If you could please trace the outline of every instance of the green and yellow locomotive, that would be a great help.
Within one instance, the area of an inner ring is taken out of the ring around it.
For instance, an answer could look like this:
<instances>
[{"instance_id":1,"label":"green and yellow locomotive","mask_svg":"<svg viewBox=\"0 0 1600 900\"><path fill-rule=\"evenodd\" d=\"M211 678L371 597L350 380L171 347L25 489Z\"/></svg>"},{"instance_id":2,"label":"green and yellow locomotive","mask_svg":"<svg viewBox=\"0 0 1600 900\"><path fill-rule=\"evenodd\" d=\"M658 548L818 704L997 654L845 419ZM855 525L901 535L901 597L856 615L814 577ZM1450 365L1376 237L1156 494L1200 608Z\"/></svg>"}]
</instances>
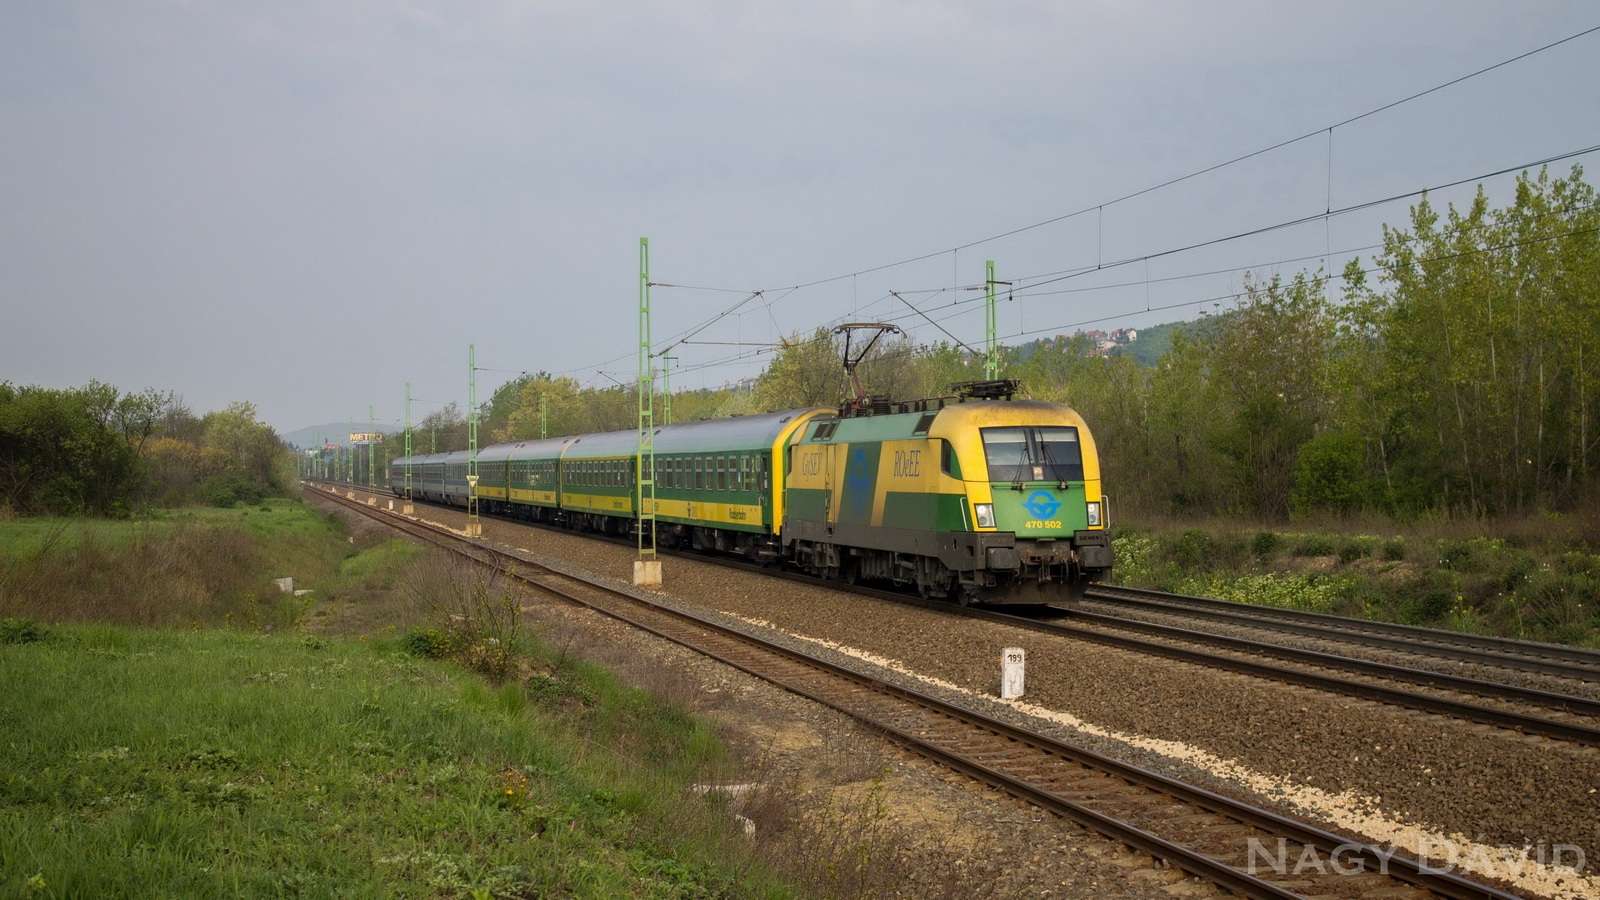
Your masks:
<instances>
[{"instance_id":1,"label":"green and yellow locomotive","mask_svg":"<svg viewBox=\"0 0 1600 900\"><path fill-rule=\"evenodd\" d=\"M1094 438L1077 412L1063 405L1009 399L1014 381L972 384L961 396L906 404L865 403L842 410L815 408L663 426L655 432L654 507L658 541L664 546L731 553L770 564L785 563L830 579L880 581L915 587L921 595L971 603L1036 603L1077 599L1087 585L1105 578L1113 563ZM477 495L484 511L615 534L637 533L640 506L635 431L621 431L497 445L479 452ZM413 472L412 492L421 498L465 506L467 455L458 452L397 459L391 466L391 485L402 495L407 467Z\"/></svg>"},{"instance_id":2,"label":"green and yellow locomotive","mask_svg":"<svg viewBox=\"0 0 1600 900\"><path fill-rule=\"evenodd\" d=\"M795 564L828 577L877 579L915 585L923 595L989 603L1050 601L1078 598L1087 584L1103 579L1112 563L1097 456L1091 434L1079 415L1068 407L1034 401L977 400L912 411L848 417L813 423L793 449L783 541Z\"/></svg>"}]
</instances>

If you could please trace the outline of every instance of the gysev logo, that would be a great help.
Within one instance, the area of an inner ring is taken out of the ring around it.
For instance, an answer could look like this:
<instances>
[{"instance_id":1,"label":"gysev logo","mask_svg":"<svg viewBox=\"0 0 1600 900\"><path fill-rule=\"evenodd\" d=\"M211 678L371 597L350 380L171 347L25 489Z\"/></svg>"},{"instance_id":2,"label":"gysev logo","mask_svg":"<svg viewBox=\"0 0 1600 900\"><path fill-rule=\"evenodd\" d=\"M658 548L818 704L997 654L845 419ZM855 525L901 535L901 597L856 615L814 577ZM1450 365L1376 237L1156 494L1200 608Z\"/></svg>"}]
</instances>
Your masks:
<instances>
[{"instance_id":1,"label":"gysev logo","mask_svg":"<svg viewBox=\"0 0 1600 900\"><path fill-rule=\"evenodd\" d=\"M1046 491L1039 490L1030 495L1022 505L1025 510L1040 519L1047 519L1055 514L1062 504Z\"/></svg>"},{"instance_id":2,"label":"gysev logo","mask_svg":"<svg viewBox=\"0 0 1600 900\"><path fill-rule=\"evenodd\" d=\"M849 498L853 513L857 516L864 516L869 512L872 499L873 473L864 447L856 447L852 455L848 467L846 478L849 490Z\"/></svg>"}]
</instances>

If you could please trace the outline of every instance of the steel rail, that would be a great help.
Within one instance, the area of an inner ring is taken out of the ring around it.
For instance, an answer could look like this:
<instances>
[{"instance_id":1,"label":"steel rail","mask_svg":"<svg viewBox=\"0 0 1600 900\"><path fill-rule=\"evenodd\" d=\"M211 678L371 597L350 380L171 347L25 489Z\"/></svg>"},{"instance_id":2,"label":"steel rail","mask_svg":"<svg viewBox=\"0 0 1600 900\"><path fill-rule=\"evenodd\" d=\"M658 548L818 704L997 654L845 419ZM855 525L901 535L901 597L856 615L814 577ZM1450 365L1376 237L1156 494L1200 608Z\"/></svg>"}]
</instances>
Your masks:
<instances>
[{"instance_id":1,"label":"steel rail","mask_svg":"<svg viewBox=\"0 0 1600 900\"><path fill-rule=\"evenodd\" d=\"M1600 683L1600 654L1582 649L1432 629L1214 599L1117 586L1100 585L1090 588L1085 596L1156 612L1220 621L1378 647L1385 647L1411 653Z\"/></svg>"},{"instance_id":2,"label":"steel rail","mask_svg":"<svg viewBox=\"0 0 1600 900\"><path fill-rule=\"evenodd\" d=\"M1331 669L1340 669L1381 678L1404 681L1441 689L1509 700L1590 717L1600 717L1600 700L1511 685L1505 683L1454 675L1262 642L1074 609L1058 608L1059 615L1099 626L1134 630L1153 635L1299 662Z\"/></svg>"}]
</instances>

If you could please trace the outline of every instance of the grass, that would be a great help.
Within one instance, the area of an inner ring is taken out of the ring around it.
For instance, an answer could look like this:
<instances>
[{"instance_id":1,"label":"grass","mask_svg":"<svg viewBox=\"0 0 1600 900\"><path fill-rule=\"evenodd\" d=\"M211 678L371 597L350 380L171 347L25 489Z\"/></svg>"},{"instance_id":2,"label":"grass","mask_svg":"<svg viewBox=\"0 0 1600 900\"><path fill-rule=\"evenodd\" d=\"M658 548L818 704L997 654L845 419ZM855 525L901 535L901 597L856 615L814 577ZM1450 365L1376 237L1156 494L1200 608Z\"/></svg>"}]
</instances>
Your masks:
<instances>
[{"instance_id":1,"label":"grass","mask_svg":"<svg viewBox=\"0 0 1600 900\"><path fill-rule=\"evenodd\" d=\"M1291 531L1239 523L1163 522L1154 526L1120 528L1114 540L1117 563L1112 579L1122 584L1282 607L1547 642L1600 648L1600 559L1589 542L1588 522L1541 517L1521 522L1473 523L1438 521L1354 531L1329 526Z\"/></svg>"},{"instance_id":2,"label":"grass","mask_svg":"<svg viewBox=\"0 0 1600 900\"><path fill-rule=\"evenodd\" d=\"M989 897L993 873L982 863L936 869L932 882L909 888L908 849L918 836L889 820L877 771L852 776L861 747L828 752L842 782L868 782L860 796L813 789L763 755L737 756L717 728L689 710L706 700L701 685L560 624L553 633L520 613L521 595L404 542L348 534L341 523L296 502L272 502L266 510L206 510L134 521L10 520L0 528L0 726L0 896L614 897L789 897ZM745 802L687 789L696 782L762 782ZM270 581L285 575L309 594L286 597ZM755 838L746 837L735 812L758 824Z\"/></svg>"},{"instance_id":3,"label":"grass","mask_svg":"<svg viewBox=\"0 0 1600 900\"><path fill-rule=\"evenodd\" d=\"M294 635L110 628L92 625L51 628L43 640L0 646L0 688L9 699L0 720L8 739L0 748L0 891L7 896L492 896L657 897L788 896L786 889L725 836L715 805L686 798L685 787L720 751L702 725L658 708L602 675L573 669L562 674L592 699L575 711L568 701L512 683L495 689L459 668L362 645Z\"/></svg>"}]
</instances>

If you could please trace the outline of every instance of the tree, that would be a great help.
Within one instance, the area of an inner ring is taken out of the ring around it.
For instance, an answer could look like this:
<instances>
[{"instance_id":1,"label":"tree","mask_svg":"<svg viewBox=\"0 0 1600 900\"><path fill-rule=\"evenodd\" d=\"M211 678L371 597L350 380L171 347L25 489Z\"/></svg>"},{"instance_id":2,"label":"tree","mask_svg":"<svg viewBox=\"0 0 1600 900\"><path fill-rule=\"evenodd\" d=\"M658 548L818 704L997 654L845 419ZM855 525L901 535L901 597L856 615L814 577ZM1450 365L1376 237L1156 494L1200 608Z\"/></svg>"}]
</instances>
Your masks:
<instances>
[{"instance_id":1,"label":"tree","mask_svg":"<svg viewBox=\"0 0 1600 900\"><path fill-rule=\"evenodd\" d=\"M293 478L290 451L272 428L257 419L254 404L236 401L221 412L208 413L202 420L204 446L219 453L228 460L225 472L209 480L213 483L204 489L213 494L212 501L231 506L227 498L231 495L248 502L259 496L286 491ZM229 483L223 486L219 479Z\"/></svg>"},{"instance_id":2,"label":"tree","mask_svg":"<svg viewBox=\"0 0 1600 900\"><path fill-rule=\"evenodd\" d=\"M756 389L758 404L762 409L777 410L839 404L845 395L843 388L844 376L839 347L830 333L824 328L817 328L809 338L802 338L797 331L784 340L777 354L764 371Z\"/></svg>"},{"instance_id":3,"label":"tree","mask_svg":"<svg viewBox=\"0 0 1600 900\"><path fill-rule=\"evenodd\" d=\"M0 382L0 503L25 514L119 514L127 511L141 485L138 453L114 426L120 392L97 381L81 388L53 390L30 386L16 387Z\"/></svg>"},{"instance_id":4,"label":"tree","mask_svg":"<svg viewBox=\"0 0 1600 900\"><path fill-rule=\"evenodd\" d=\"M541 371L537 376L531 376L509 383L517 386L514 403L509 396L502 402L500 390L496 392L495 408L497 412L503 406L509 410L502 425L493 432L495 441L517 441L541 437L541 422L545 436L557 436L578 433L578 425L583 416L579 382L570 377L555 378Z\"/></svg>"},{"instance_id":5,"label":"tree","mask_svg":"<svg viewBox=\"0 0 1600 900\"><path fill-rule=\"evenodd\" d=\"M413 452L420 454L465 449L468 445L468 423L456 401L451 402L427 415L413 428Z\"/></svg>"},{"instance_id":6,"label":"tree","mask_svg":"<svg viewBox=\"0 0 1600 900\"><path fill-rule=\"evenodd\" d=\"M1600 382L1594 370L1600 347L1600 220L1592 188L1583 183L1576 165L1568 179L1551 180L1547 172L1519 177L1514 205L1494 212L1481 189L1465 212L1451 206L1442 219L1425 198L1411 212L1411 231L1385 228L1385 250L1376 258L1389 292L1368 297L1383 351L1384 380L1396 388L1391 428L1401 436L1398 467L1419 481L1418 501L1474 514L1525 511L1534 506L1571 503L1594 470L1593 416L1600 399Z\"/></svg>"}]
</instances>

